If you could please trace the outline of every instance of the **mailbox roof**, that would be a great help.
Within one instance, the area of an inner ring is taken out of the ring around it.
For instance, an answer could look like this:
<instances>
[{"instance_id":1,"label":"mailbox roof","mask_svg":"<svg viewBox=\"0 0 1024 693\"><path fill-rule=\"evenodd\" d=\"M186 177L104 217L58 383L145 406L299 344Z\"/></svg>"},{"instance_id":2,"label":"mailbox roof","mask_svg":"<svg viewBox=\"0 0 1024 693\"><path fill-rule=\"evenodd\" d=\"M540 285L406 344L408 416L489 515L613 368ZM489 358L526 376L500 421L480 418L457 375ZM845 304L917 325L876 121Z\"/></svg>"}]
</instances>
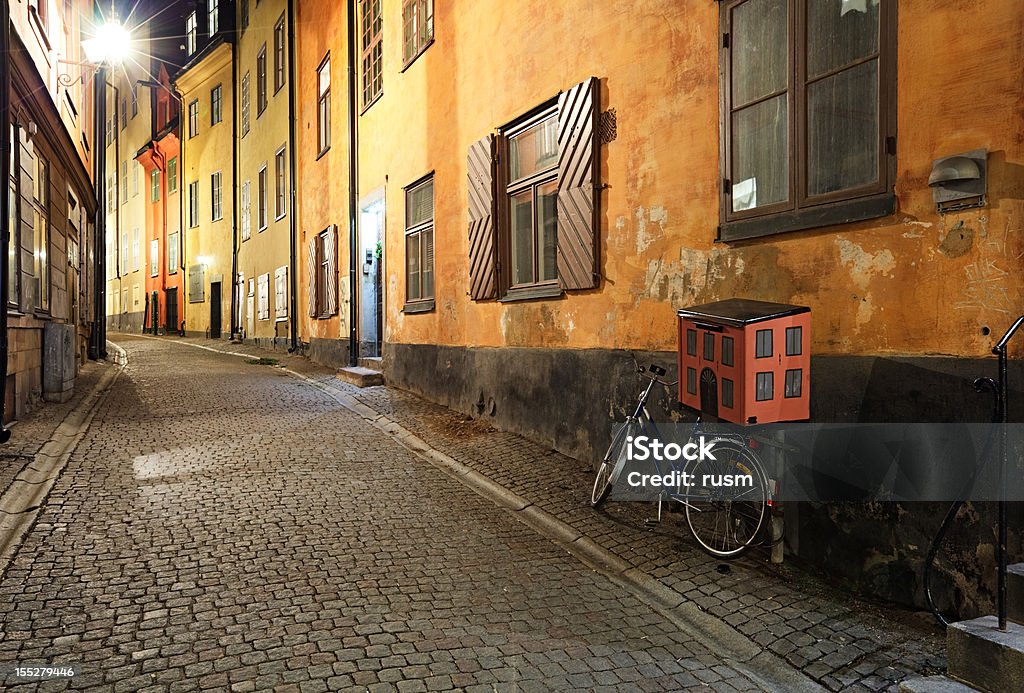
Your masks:
<instances>
[{"instance_id":1,"label":"mailbox roof","mask_svg":"<svg viewBox=\"0 0 1024 693\"><path fill-rule=\"evenodd\" d=\"M809 312L810 307L734 298L678 310L678 316L708 322L713 324L740 327L753 323Z\"/></svg>"}]
</instances>

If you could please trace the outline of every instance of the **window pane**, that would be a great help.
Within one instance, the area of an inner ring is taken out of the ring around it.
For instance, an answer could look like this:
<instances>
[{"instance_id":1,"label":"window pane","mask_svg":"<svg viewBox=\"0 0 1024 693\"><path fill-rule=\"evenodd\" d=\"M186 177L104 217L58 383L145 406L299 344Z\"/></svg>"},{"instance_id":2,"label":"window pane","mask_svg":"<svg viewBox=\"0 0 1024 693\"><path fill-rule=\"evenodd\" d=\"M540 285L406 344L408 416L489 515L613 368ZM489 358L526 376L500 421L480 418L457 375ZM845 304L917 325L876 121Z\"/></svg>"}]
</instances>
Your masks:
<instances>
[{"instance_id":1,"label":"window pane","mask_svg":"<svg viewBox=\"0 0 1024 693\"><path fill-rule=\"evenodd\" d=\"M733 47L732 52L732 93L733 109L757 99L786 88L788 32L787 0L750 0L734 10L732 16Z\"/></svg>"},{"instance_id":2,"label":"window pane","mask_svg":"<svg viewBox=\"0 0 1024 693\"><path fill-rule=\"evenodd\" d=\"M771 372L761 372L756 374L756 401L767 401L774 398L774 374Z\"/></svg>"},{"instance_id":3,"label":"window pane","mask_svg":"<svg viewBox=\"0 0 1024 693\"><path fill-rule=\"evenodd\" d=\"M808 86L808 196L852 188L876 181L879 175L878 146L879 137L877 60L873 60L819 81Z\"/></svg>"},{"instance_id":4,"label":"window pane","mask_svg":"<svg viewBox=\"0 0 1024 693\"><path fill-rule=\"evenodd\" d=\"M729 408L734 408L734 383L732 380L723 378L721 387L722 391L722 405Z\"/></svg>"},{"instance_id":5,"label":"window pane","mask_svg":"<svg viewBox=\"0 0 1024 693\"><path fill-rule=\"evenodd\" d=\"M516 136L509 141L510 164L510 180L515 181L556 164L558 154L557 131L557 116L553 115L522 133Z\"/></svg>"},{"instance_id":6,"label":"window pane","mask_svg":"<svg viewBox=\"0 0 1024 693\"><path fill-rule=\"evenodd\" d=\"M688 329L687 332L687 354L691 356L697 356L697 334L696 330Z\"/></svg>"},{"instance_id":7,"label":"window pane","mask_svg":"<svg viewBox=\"0 0 1024 693\"><path fill-rule=\"evenodd\" d=\"M556 211L557 181L552 181L538 186L538 227L540 250L538 258L538 281L557 280L557 230Z\"/></svg>"},{"instance_id":8,"label":"window pane","mask_svg":"<svg viewBox=\"0 0 1024 693\"><path fill-rule=\"evenodd\" d=\"M785 377L785 386L784 397L789 398L801 397L802 393L802 371L799 369L786 370Z\"/></svg>"},{"instance_id":9,"label":"window pane","mask_svg":"<svg viewBox=\"0 0 1024 693\"><path fill-rule=\"evenodd\" d=\"M756 333L756 358L765 358L773 355L772 330L758 330Z\"/></svg>"},{"instance_id":10,"label":"window pane","mask_svg":"<svg viewBox=\"0 0 1024 693\"><path fill-rule=\"evenodd\" d=\"M407 269L407 300L415 300L421 298L420 287L420 240L418 234L412 234L406 237L407 243L406 255Z\"/></svg>"},{"instance_id":11,"label":"window pane","mask_svg":"<svg viewBox=\"0 0 1024 693\"><path fill-rule=\"evenodd\" d=\"M732 337L723 336L722 341L722 350L721 363L725 366L734 366L734 341Z\"/></svg>"},{"instance_id":12,"label":"window pane","mask_svg":"<svg viewBox=\"0 0 1024 693\"><path fill-rule=\"evenodd\" d=\"M714 361L715 355L715 334L710 332L704 332L703 349L703 360Z\"/></svg>"},{"instance_id":13,"label":"window pane","mask_svg":"<svg viewBox=\"0 0 1024 693\"><path fill-rule=\"evenodd\" d=\"M807 70L810 77L818 76L874 54L878 49L879 19L879 0L863 0L859 2L847 0L810 0L808 7L807 38L808 42Z\"/></svg>"},{"instance_id":14,"label":"window pane","mask_svg":"<svg viewBox=\"0 0 1024 693\"><path fill-rule=\"evenodd\" d=\"M434 260L433 229L424 231L420 235L421 239L422 257L422 294L423 298L429 298L434 296Z\"/></svg>"},{"instance_id":15,"label":"window pane","mask_svg":"<svg viewBox=\"0 0 1024 693\"><path fill-rule=\"evenodd\" d=\"M696 380L697 382L696 370L693 368L687 368L687 392L691 394L696 394Z\"/></svg>"},{"instance_id":16,"label":"window pane","mask_svg":"<svg viewBox=\"0 0 1024 693\"><path fill-rule=\"evenodd\" d=\"M786 95L781 95L733 114L732 147L732 210L736 212L784 201L788 198L789 163L788 150L788 110Z\"/></svg>"},{"instance_id":17,"label":"window pane","mask_svg":"<svg viewBox=\"0 0 1024 693\"><path fill-rule=\"evenodd\" d=\"M786 355L791 356L802 355L802 327L786 327Z\"/></svg>"},{"instance_id":18,"label":"window pane","mask_svg":"<svg viewBox=\"0 0 1024 693\"><path fill-rule=\"evenodd\" d=\"M408 191L407 196L407 226L410 227L430 221L433 217L433 182L429 181Z\"/></svg>"},{"instance_id":19,"label":"window pane","mask_svg":"<svg viewBox=\"0 0 1024 693\"><path fill-rule=\"evenodd\" d=\"M511 260L512 284L524 284L533 282L533 217L532 190L528 190L516 195L511 196Z\"/></svg>"}]
</instances>

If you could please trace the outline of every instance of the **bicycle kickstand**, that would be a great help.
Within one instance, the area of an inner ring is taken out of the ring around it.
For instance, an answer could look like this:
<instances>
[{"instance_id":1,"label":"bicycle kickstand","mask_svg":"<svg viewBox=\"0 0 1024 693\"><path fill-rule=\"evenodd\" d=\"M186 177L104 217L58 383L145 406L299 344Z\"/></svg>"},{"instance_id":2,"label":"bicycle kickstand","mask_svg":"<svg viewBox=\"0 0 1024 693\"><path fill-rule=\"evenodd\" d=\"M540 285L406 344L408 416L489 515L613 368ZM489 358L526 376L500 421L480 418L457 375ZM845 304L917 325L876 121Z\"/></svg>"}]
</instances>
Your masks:
<instances>
[{"instance_id":1,"label":"bicycle kickstand","mask_svg":"<svg viewBox=\"0 0 1024 693\"><path fill-rule=\"evenodd\" d=\"M659 494L657 509L657 516L654 518L646 518L644 521L644 527L651 527L659 525L662 519L662 507L663 497Z\"/></svg>"}]
</instances>

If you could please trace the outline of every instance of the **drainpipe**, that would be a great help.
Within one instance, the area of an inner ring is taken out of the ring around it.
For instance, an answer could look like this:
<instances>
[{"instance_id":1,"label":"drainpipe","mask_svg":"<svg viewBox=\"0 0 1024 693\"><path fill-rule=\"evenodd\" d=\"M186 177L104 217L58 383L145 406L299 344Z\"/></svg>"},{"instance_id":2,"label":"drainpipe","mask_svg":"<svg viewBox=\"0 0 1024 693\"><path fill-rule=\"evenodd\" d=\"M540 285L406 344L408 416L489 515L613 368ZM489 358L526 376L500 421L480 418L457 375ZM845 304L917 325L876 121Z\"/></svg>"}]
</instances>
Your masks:
<instances>
[{"instance_id":1,"label":"drainpipe","mask_svg":"<svg viewBox=\"0 0 1024 693\"><path fill-rule=\"evenodd\" d=\"M187 294L189 282L186 273L186 241L185 192L189 186L185 177L186 165L186 141L187 137L185 123L186 116L184 98L175 83L172 89L165 89L177 102L179 107L178 120L179 146L179 184L178 188L179 200L179 268L181 276L182 295L178 297L181 308L180 321L185 323L188 303Z\"/></svg>"},{"instance_id":2,"label":"drainpipe","mask_svg":"<svg viewBox=\"0 0 1024 693\"><path fill-rule=\"evenodd\" d=\"M357 152L358 138L356 104L356 71L354 49L356 32L355 27L356 19L355 0L347 0L347 79L348 105L349 203L349 218L350 264L349 273L350 295L350 335L349 339L350 353L350 366L358 365L357 323L358 315L358 293L356 268L358 260L357 238L358 162Z\"/></svg>"},{"instance_id":3,"label":"drainpipe","mask_svg":"<svg viewBox=\"0 0 1024 693\"><path fill-rule=\"evenodd\" d=\"M120 213L122 192L120 188L120 146L119 121L120 116L119 109L120 98L119 93L119 88L107 80L105 85L114 91L114 121L112 125L112 133L114 137L115 157L115 179L119 183L114 188L117 192L114 199L115 217L115 236L117 251L115 262L116 274L118 281L118 291L123 297L123 274L121 266L121 234ZM106 143L104 140L103 151L104 161L106 156ZM124 306L121 311L123 315ZM120 325L120 316L118 320Z\"/></svg>"},{"instance_id":4,"label":"drainpipe","mask_svg":"<svg viewBox=\"0 0 1024 693\"><path fill-rule=\"evenodd\" d=\"M299 342L298 335L297 300L296 294L297 286L296 270L297 264L297 236L298 232L296 196L296 156L295 115L296 111L295 84L295 0L288 0L288 73L289 123L289 175L290 197L290 253L289 282L290 304L289 308L290 322L290 346L287 352L292 353L298 349Z\"/></svg>"},{"instance_id":5,"label":"drainpipe","mask_svg":"<svg viewBox=\"0 0 1024 693\"><path fill-rule=\"evenodd\" d=\"M106 288L106 193L105 185L106 169L106 144L104 126L106 118L106 67L98 67L94 80L94 148L93 152L94 184L96 203L94 226L94 309L93 324L90 336L89 358L97 360L106 358L106 315L105 308ZM7 9L9 1L3 0L0 4ZM2 118L7 118L8 109L4 108ZM7 61L1 61L4 65L3 70L8 70ZM7 330L3 329L3 339L6 340ZM6 98L7 90L1 86ZM4 311L4 321L6 321L6 311Z\"/></svg>"},{"instance_id":6,"label":"drainpipe","mask_svg":"<svg viewBox=\"0 0 1024 693\"><path fill-rule=\"evenodd\" d=\"M232 234L231 279L228 289L231 293L230 308L230 323L229 328L230 340L240 339L241 331L239 315L240 309L238 302L238 255L239 235L238 224L240 215L238 189L239 189L237 148L238 142L238 124L239 114L235 111L238 107L238 56L237 43L232 43L232 70L233 74L232 85L232 201Z\"/></svg>"},{"instance_id":7,"label":"drainpipe","mask_svg":"<svg viewBox=\"0 0 1024 693\"><path fill-rule=\"evenodd\" d=\"M0 128L2 128L2 144L0 144L0 166L5 182L3 192L0 196L0 257L6 263L8 262L10 243L10 196L8 180L12 155L11 149L10 85L10 11L9 0L1 0L0 5L0 52L5 57L0 62ZM11 432L4 424L6 417L6 382L8 366L8 318L9 280L5 271L0 286L0 361L3 365L3 381L4 389L0 396L0 443L5 443L11 438Z\"/></svg>"}]
</instances>

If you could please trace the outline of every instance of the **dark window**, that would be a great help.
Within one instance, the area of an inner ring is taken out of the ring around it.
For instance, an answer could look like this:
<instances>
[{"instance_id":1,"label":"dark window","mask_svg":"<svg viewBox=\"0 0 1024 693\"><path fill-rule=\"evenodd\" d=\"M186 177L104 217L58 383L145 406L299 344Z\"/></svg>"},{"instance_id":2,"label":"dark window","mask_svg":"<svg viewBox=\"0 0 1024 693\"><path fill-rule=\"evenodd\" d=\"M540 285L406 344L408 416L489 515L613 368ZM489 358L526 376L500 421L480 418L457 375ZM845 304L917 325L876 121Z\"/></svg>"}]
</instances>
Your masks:
<instances>
[{"instance_id":1,"label":"dark window","mask_svg":"<svg viewBox=\"0 0 1024 693\"><path fill-rule=\"evenodd\" d=\"M687 329L686 339L687 337L687 354L691 356L697 356L697 331L692 329Z\"/></svg>"},{"instance_id":2,"label":"dark window","mask_svg":"<svg viewBox=\"0 0 1024 693\"><path fill-rule=\"evenodd\" d=\"M408 65L429 46L433 39L433 0L403 0L403 64Z\"/></svg>"},{"instance_id":3,"label":"dark window","mask_svg":"<svg viewBox=\"0 0 1024 693\"><path fill-rule=\"evenodd\" d=\"M722 124L723 144L722 237L727 240L880 216L893 212L887 137L894 134L894 104L887 96L895 82L893 2L852 2L800 0L731 0L721 3L723 104Z\"/></svg>"},{"instance_id":4,"label":"dark window","mask_svg":"<svg viewBox=\"0 0 1024 693\"><path fill-rule=\"evenodd\" d=\"M120 103L120 113L121 129L124 130L127 126L127 97L122 97Z\"/></svg>"},{"instance_id":5,"label":"dark window","mask_svg":"<svg viewBox=\"0 0 1024 693\"><path fill-rule=\"evenodd\" d=\"M756 358L765 358L773 356L772 329L765 330L757 330L756 335L756 350L755 354Z\"/></svg>"},{"instance_id":6,"label":"dark window","mask_svg":"<svg viewBox=\"0 0 1024 693\"><path fill-rule=\"evenodd\" d=\"M266 44L263 44L257 56L256 79L257 118L263 113L267 106L267 96L266 71L267 67L266 58Z\"/></svg>"},{"instance_id":7,"label":"dark window","mask_svg":"<svg viewBox=\"0 0 1024 693\"><path fill-rule=\"evenodd\" d=\"M328 54L317 69L318 97L318 104L317 108L318 116L318 154L322 154L329 149L331 142L330 93L330 57Z\"/></svg>"},{"instance_id":8,"label":"dark window","mask_svg":"<svg viewBox=\"0 0 1024 693\"><path fill-rule=\"evenodd\" d=\"M211 90L211 125L216 125L222 121L222 85L219 84Z\"/></svg>"},{"instance_id":9,"label":"dark window","mask_svg":"<svg viewBox=\"0 0 1024 693\"><path fill-rule=\"evenodd\" d=\"M691 394L696 394L697 390L697 374L695 368L687 368L687 392Z\"/></svg>"},{"instance_id":10,"label":"dark window","mask_svg":"<svg viewBox=\"0 0 1024 693\"><path fill-rule=\"evenodd\" d=\"M197 45L197 17L196 12L191 12L186 19L186 54L190 56L195 53Z\"/></svg>"},{"instance_id":11,"label":"dark window","mask_svg":"<svg viewBox=\"0 0 1024 693\"><path fill-rule=\"evenodd\" d=\"M362 101L363 108L369 107L382 93L382 0L360 0L361 14L361 35Z\"/></svg>"},{"instance_id":12,"label":"dark window","mask_svg":"<svg viewBox=\"0 0 1024 693\"><path fill-rule=\"evenodd\" d=\"M734 340L732 337L724 336L722 338L722 344L721 363L725 366L734 366Z\"/></svg>"},{"instance_id":13,"label":"dark window","mask_svg":"<svg viewBox=\"0 0 1024 693\"><path fill-rule=\"evenodd\" d=\"M274 32L274 88L275 94L285 85L285 32L284 15L282 14L275 25Z\"/></svg>"},{"instance_id":14,"label":"dark window","mask_svg":"<svg viewBox=\"0 0 1024 693\"><path fill-rule=\"evenodd\" d=\"M189 138L195 137L198 133L198 115L199 111L198 100L192 100L188 106L189 130Z\"/></svg>"},{"instance_id":15,"label":"dark window","mask_svg":"<svg viewBox=\"0 0 1024 693\"><path fill-rule=\"evenodd\" d=\"M765 401L772 400L774 396L774 376L773 372L760 372L756 374L756 401Z\"/></svg>"},{"instance_id":16,"label":"dark window","mask_svg":"<svg viewBox=\"0 0 1024 693\"><path fill-rule=\"evenodd\" d=\"M797 398L802 396L802 373L801 369L788 369L785 374L785 389L784 393L786 398Z\"/></svg>"},{"instance_id":17,"label":"dark window","mask_svg":"<svg viewBox=\"0 0 1024 693\"><path fill-rule=\"evenodd\" d=\"M802 355L802 327L790 327L786 328L786 355L791 356Z\"/></svg>"},{"instance_id":18,"label":"dark window","mask_svg":"<svg viewBox=\"0 0 1024 693\"><path fill-rule=\"evenodd\" d=\"M721 387L721 397L723 407L734 408L734 381L723 377Z\"/></svg>"},{"instance_id":19,"label":"dark window","mask_svg":"<svg viewBox=\"0 0 1024 693\"><path fill-rule=\"evenodd\" d=\"M434 295L434 185L432 176L425 180L414 184L406 190L406 301L409 304L432 300Z\"/></svg>"},{"instance_id":20,"label":"dark window","mask_svg":"<svg viewBox=\"0 0 1024 693\"><path fill-rule=\"evenodd\" d=\"M275 209L276 219L282 218L286 212L286 195L287 191L286 180L286 171L285 150L283 147L275 154Z\"/></svg>"},{"instance_id":21,"label":"dark window","mask_svg":"<svg viewBox=\"0 0 1024 693\"><path fill-rule=\"evenodd\" d=\"M134 118L138 115L138 85L134 82L131 87L131 117Z\"/></svg>"},{"instance_id":22,"label":"dark window","mask_svg":"<svg viewBox=\"0 0 1024 693\"><path fill-rule=\"evenodd\" d=\"M262 231L266 229L268 221L267 214L268 191L267 188L267 168L265 164L259 169L258 176L258 231Z\"/></svg>"},{"instance_id":23,"label":"dark window","mask_svg":"<svg viewBox=\"0 0 1024 693\"><path fill-rule=\"evenodd\" d=\"M240 28L243 32L249 26L249 0L240 0Z\"/></svg>"},{"instance_id":24,"label":"dark window","mask_svg":"<svg viewBox=\"0 0 1024 693\"><path fill-rule=\"evenodd\" d=\"M710 332L705 332L703 342L703 360L714 361L715 355L715 334Z\"/></svg>"}]
</instances>

